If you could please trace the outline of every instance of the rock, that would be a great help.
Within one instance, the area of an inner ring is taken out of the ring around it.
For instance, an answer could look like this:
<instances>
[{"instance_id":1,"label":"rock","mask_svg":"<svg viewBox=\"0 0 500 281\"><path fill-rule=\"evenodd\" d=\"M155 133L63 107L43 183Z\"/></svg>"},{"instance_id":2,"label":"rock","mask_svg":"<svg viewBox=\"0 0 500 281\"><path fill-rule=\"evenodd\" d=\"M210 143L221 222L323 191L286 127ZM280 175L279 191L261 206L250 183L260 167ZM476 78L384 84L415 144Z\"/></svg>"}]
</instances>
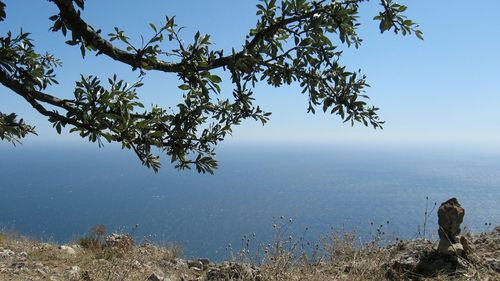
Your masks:
<instances>
[{"instance_id":1,"label":"rock","mask_svg":"<svg viewBox=\"0 0 500 281\"><path fill-rule=\"evenodd\" d=\"M469 255L469 254L474 252L474 247L467 237L463 236L461 236L460 239L460 243L462 246L464 250L464 254Z\"/></svg>"},{"instance_id":2,"label":"rock","mask_svg":"<svg viewBox=\"0 0 500 281\"><path fill-rule=\"evenodd\" d=\"M452 243L452 242L447 239L440 239L438 244L437 251L440 253L448 255L449 253L449 248L451 247Z\"/></svg>"},{"instance_id":3,"label":"rock","mask_svg":"<svg viewBox=\"0 0 500 281\"><path fill-rule=\"evenodd\" d=\"M48 273L42 268L37 268L35 271L39 273L40 275L44 276Z\"/></svg>"},{"instance_id":4,"label":"rock","mask_svg":"<svg viewBox=\"0 0 500 281\"><path fill-rule=\"evenodd\" d=\"M438 218L439 230L438 232L440 239L445 239L449 240L453 243L459 243L456 238L459 237L461 231L460 226L463 220L464 216L464 209L460 205L456 198L452 198L442 203L438 210Z\"/></svg>"},{"instance_id":5,"label":"rock","mask_svg":"<svg viewBox=\"0 0 500 281\"><path fill-rule=\"evenodd\" d=\"M135 260L132 262L132 267L136 269L141 269L142 267L142 265L139 261Z\"/></svg>"},{"instance_id":6,"label":"rock","mask_svg":"<svg viewBox=\"0 0 500 281\"><path fill-rule=\"evenodd\" d=\"M441 273L454 273L460 266L458 262L458 258L455 256L441 254L435 251L431 248L427 249L422 251L413 251L411 250L402 252L391 261L385 265L388 269L386 273L386 278L390 280L412 280L416 278L427 277L434 277Z\"/></svg>"},{"instance_id":7,"label":"rock","mask_svg":"<svg viewBox=\"0 0 500 281\"><path fill-rule=\"evenodd\" d=\"M450 243L450 241L443 239L439 241L438 248L437 248L439 253L447 255L454 255L463 256L465 255L465 251L464 246L460 243Z\"/></svg>"},{"instance_id":8,"label":"rock","mask_svg":"<svg viewBox=\"0 0 500 281\"><path fill-rule=\"evenodd\" d=\"M75 255L76 253L76 252L72 247L64 245L62 245L57 248L59 249L65 253L69 255Z\"/></svg>"},{"instance_id":9,"label":"rock","mask_svg":"<svg viewBox=\"0 0 500 281\"><path fill-rule=\"evenodd\" d=\"M208 267L210 263L209 259L207 258L200 258L196 261L200 262L195 264L198 264L193 268L199 268L203 270L206 270ZM200 264L198 263L201 263L201 267L199 267Z\"/></svg>"},{"instance_id":10,"label":"rock","mask_svg":"<svg viewBox=\"0 0 500 281\"><path fill-rule=\"evenodd\" d=\"M24 252L22 252L18 254L19 258L23 259L27 259L28 255L27 253L23 251Z\"/></svg>"},{"instance_id":11,"label":"rock","mask_svg":"<svg viewBox=\"0 0 500 281\"><path fill-rule=\"evenodd\" d=\"M245 264L241 264L228 262L224 262L223 264L217 267L210 269L207 273L207 281L237 280L254 280L258 281L262 280L259 268Z\"/></svg>"},{"instance_id":12,"label":"rock","mask_svg":"<svg viewBox=\"0 0 500 281\"><path fill-rule=\"evenodd\" d=\"M425 277L432 277L442 273L455 273L460 269L467 267L467 254L473 251L473 246L465 236L460 236L461 231L460 226L463 220L465 212L456 198L452 198L442 203L438 210L439 236L440 240L436 251L429 245L428 241L419 240L405 241L395 246L399 254L385 266L389 269L386 273L386 277L391 280L404 280Z\"/></svg>"},{"instance_id":13,"label":"rock","mask_svg":"<svg viewBox=\"0 0 500 281\"><path fill-rule=\"evenodd\" d=\"M175 270L184 270L189 268L186 261L182 259L174 259L170 261L170 267L174 269Z\"/></svg>"},{"instance_id":14,"label":"rock","mask_svg":"<svg viewBox=\"0 0 500 281\"><path fill-rule=\"evenodd\" d=\"M155 273L153 273L146 279L149 281L165 281L165 279L159 275Z\"/></svg>"},{"instance_id":15,"label":"rock","mask_svg":"<svg viewBox=\"0 0 500 281\"><path fill-rule=\"evenodd\" d=\"M106 238L106 247L114 248L127 249L131 248L134 244L134 243L133 239L129 236L125 234L120 234L112 233L111 235Z\"/></svg>"},{"instance_id":16,"label":"rock","mask_svg":"<svg viewBox=\"0 0 500 281\"><path fill-rule=\"evenodd\" d=\"M390 267L392 271L399 272L415 272L418 265L418 261L415 257L409 256L402 256L393 260Z\"/></svg>"},{"instance_id":17,"label":"rock","mask_svg":"<svg viewBox=\"0 0 500 281\"><path fill-rule=\"evenodd\" d=\"M464 252L464 249L461 243L455 243L449 246L447 250L448 254L459 255L457 256L462 256Z\"/></svg>"},{"instance_id":18,"label":"rock","mask_svg":"<svg viewBox=\"0 0 500 281\"><path fill-rule=\"evenodd\" d=\"M439 236L438 252L445 255L457 255L465 257L472 252L472 248L466 237L460 236L461 228L460 230L460 225L463 221L465 212L456 198L452 198L442 203L438 210L438 220L439 228L438 232Z\"/></svg>"},{"instance_id":19,"label":"rock","mask_svg":"<svg viewBox=\"0 0 500 281\"><path fill-rule=\"evenodd\" d=\"M195 260L191 260L187 262L188 268L192 269L192 268L196 269L203 270L203 263L201 261L197 260L193 261Z\"/></svg>"},{"instance_id":20,"label":"rock","mask_svg":"<svg viewBox=\"0 0 500 281\"><path fill-rule=\"evenodd\" d=\"M14 262L16 263L12 263L11 266L13 268L16 270L23 271L28 270L26 263L22 262Z\"/></svg>"},{"instance_id":21,"label":"rock","mask_svg":"<svg viewBox=\"0 0 500 281\"><path fill-rule=\"evenodd\" d=\"M9 249L6 249L0 252L0 259L7 258L12 256L15 255L15 252Z\"/></svg>"},{"instance_id":22,"label":"rock","mask_svg":"<svg viewBox=\"0 0 500 281\"><path fill-rule=\"evenodd\" d=\"M75 278L79 276L80 272L80 267L78 266L72 266L66 270L67 273L70 277Z\"/></svg>"},{"instance_id":23,"label":"rock","mask_svg":"<svg viewBox=\"0 0 500 281\"><path fill-rule=\"evenodd\" d=\"M210 262L208 258L199 258L198 261L200 261L204 266L208 266Z\"/></svg>"}]
</instances>

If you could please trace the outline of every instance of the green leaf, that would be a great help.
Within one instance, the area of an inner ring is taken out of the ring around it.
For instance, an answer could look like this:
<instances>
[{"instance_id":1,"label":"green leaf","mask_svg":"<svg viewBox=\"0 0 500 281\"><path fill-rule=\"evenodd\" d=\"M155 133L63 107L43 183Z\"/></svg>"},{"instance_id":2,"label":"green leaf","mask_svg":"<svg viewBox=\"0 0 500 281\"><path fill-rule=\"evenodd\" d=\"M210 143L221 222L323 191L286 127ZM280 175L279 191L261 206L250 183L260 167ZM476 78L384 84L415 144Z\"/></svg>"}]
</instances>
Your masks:
<instances>
[{"instance_id":1,"label":"green leaf","mask_svg":"<svg viewBox=\"0 0 500 281\"><path fill-rule=\"evenodd\" d=\"M183 90L189 90L190 88L191 87L187 84L183 84L177 87L180 89Z\"/></svg>"},{"instance_id":2,"label":"green leaf","mask_svg":"<svg viewBox=\"0 0 500 281\"><path fill-rule=\"evenodd\" d=\"M208 78L211 82L215 83L219 83L223 81L222 80L219 76L215 75L210 75Z\"/></svg>"},{"instance_id":3,"label":"green leaf","mask_svg":"<svg viewBox=\"0 0 500 281\"><path fill-rule=\"evenodd\" d=\"M155 25L152 23L149 24L152 29L153 29L155 33L157 33L157 29Z\"/></svg>"},{"instance_id":4,"label":"green leaf","mask_svg":"<svg viewBox=\"0 0 500 281\"><path fill-rule=\"evenodd\" d=\"M415 34L417 37L418 38L421 40L425 40L424 39L422 31L418 30L417 31L416 29Z\"/></svg>"}]
</instances>

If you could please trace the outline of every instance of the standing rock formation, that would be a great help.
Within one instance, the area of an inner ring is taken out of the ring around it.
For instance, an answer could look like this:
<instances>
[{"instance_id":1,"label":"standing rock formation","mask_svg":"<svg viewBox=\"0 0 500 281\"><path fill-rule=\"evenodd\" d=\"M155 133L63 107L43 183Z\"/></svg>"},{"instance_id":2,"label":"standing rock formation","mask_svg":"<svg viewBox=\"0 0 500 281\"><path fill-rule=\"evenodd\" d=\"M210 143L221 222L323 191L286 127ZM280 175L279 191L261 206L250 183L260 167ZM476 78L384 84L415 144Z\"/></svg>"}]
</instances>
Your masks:
<instances>
[{"instance_id":1,"label":"standing rock formation","mask_svg":"<svg viewBox=\"0 0 500 281\"><path fill-rule=\"evenodd\" d=\"M438 210L438 218L439 230L438 232L440 240L438 246L438 250L441 254L450 255L456 255L465 256L470 249L468 241L464 236L460 236L461 229L460 225L463 221L465 212L456 198L452 198L442 203Z\"/></svg>"}]
</instances>

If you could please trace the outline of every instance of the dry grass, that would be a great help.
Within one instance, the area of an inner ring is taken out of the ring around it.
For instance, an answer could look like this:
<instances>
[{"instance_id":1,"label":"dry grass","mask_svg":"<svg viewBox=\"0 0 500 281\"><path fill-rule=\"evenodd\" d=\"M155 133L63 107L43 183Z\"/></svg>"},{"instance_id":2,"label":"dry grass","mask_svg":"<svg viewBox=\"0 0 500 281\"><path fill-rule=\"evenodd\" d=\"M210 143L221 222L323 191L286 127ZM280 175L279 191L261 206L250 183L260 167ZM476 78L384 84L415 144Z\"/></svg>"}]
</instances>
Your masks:
<instances>
[{"instance_id":1,"label":"dry grass","mask_svg":"<svg viewBox=\"0 0 500 281\"><path fill-rule=\"evenodd\" d=\"M226 263L210 266L204 270L189 268L186 262L179 259L180 251L178 247L162 247L146 243L141 245L109 247L106 243L103 229L94 229L92 233L79 241L81 245L70 245L75 250L74 254L67 253L54 244L38 242L18 235L0 233L0 250L9 249L15 252L14 256L0 259L0 280L70 280L97 281L146 280L153 272L172 281L183 280L260 280L279 281L320 280L371 281L387 279L387 273L392 260L404 251L418 251L420 245L434 245L428 242L401 242L398 246L386 247L380 246L382 232L380 230L370 243L360 243L357 235L343 232L334 232L322 238L320 243L316 244L307 243L302 237L295 239L287 234L291 222L281 218L275 226L275 238L273 243L260 245L256 251L250 251L252 240L247 239L243 249L234 256L234 263ZM482 263L483 256L492 255L491 251L485 252L489 246L478 250L476 255L468 261L462 260L463 267L453 275L448 272L438 273L431 277L419 276L414 274L400 275L392 280L436 280L500 280L500 274ZM247 264L254 264L258 269L252 268ZM498 250L492 254L498 256ZM28 254L23 257L22 252Z\"/></svg>"},{"instance_id":2,"label":"dry grass","mask_svg":"<svg viewBox=\"0 0 500 281\"><path fill-rule=\"evenodd\" d=\"M319 280L360 281L397 280L487 280L500 280L500 274L481 263L479 257L470 261L460 260L464 267L452 274L443 270L432 276L426 276L414 274L404 274L390 278L387 274L389 267L399 252L398 247L380 247L375 243L370 243L361 247L354 236L347 234L342 235L332 234L329 239L322 242L322 246L325 251L314 259L308 258L305 253L284 251L278 255L274 254L268 257L261 267L262 280L279 281Z\"/></svg>"},{"instance_id":3,"label":"dry grass","mask_svg":"<svg viewBox=\"0 0 500 281\"><path fill-rule=\"evenodd\" d=\"M489 280L493 281L500 280L500 273L485 265L482 261L484 257L495 255L500 259L500 244L496 248L486 245L483 250L478 249L477 253L468 260L460 259L461 268L455 272L445 271L438 271L427 276L403 272L399 275L391 277L388 272L392 264L402 253L409 254L427 251L431 253L435 252L436 243L426 240L399 241L391 246L386 246L384 224L377 227L371 241L362 244L358 235L343 231L334 231L330 234L322 238L320 243L316 244L307 243L302 236L296 239L288 235L288 231L292 222L281 217L273 226L275 233L275 238L273 243L265 245L260 244L256 253L251 253L251 239L247 238L246 243L241 251L236 255L235 260L241 263L259 264L260 272L260 280L278 281L321 280L363 281L394 280ZM485 256L484 251L490 251Z\"/></svg>"},{"instance_id":4,"label":"dry grass","mask_svg":"<svg viewBox=\"0 0 500 281\"><path fill-rule=\"evenodd\" d=\"M64 250L60 249L58 245L38 242L21 236L2 233L0 237L0 250L7 249L11 250L16 254L6 258L0 258L0 280L83 280L87 281L96 280L146 280L153 271L164 276L181 276L184 272L189 273L187 268L175 268L175 261L181 251L179 247L162 247L150 244L128 247L104 247L95 243L86 244L88 236L79 242L89 247L87 249L78 244L68 245L76 251L74 254L68 253Z\"/></svg>"}]
</instances>

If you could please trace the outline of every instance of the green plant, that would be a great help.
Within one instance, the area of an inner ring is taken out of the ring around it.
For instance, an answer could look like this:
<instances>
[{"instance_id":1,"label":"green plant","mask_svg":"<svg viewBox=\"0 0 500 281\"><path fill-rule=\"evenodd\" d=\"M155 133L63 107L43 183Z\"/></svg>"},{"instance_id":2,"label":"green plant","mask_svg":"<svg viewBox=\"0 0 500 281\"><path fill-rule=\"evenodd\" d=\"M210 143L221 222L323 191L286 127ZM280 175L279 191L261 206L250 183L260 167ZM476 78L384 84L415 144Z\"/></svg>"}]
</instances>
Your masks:
<instances>
[{"instance_id":1,"label":"green plant","mask_svg":"<svg viewBox=\"0 0 500 281\"><path fill-rule=\"evenodd\" d=\"M157 152L165 153L178 169L196 168L198 172L212 172L217 166L214 147L232 133L233 128L248 118L265 124L272 114L263 110L254 100L254 90L259 82L273 87L294 84L307 96L307 111L313 113L317 110L339 116L342 122L357 123L379 129L385 123L379 119L377 107L369 105L365 90L368 85L366 78L360 71L353 71L341 63L342 48L359 47L362 41L358 33L360 6L368 4L366 0L314 0L260 0L256 6L256 25L248 31L243 43L229 52L214 48L210 35L197 32L192 40L182 39L181 28L173 17L168 17L160 24L149 24L152 36L141 36L141 42L135 42L122 30L117 27L107 33L85 21L85 0L50 0L58 11L49 18L53 23L50 30L66 36L68 45L78 47L83 58L90 52L106 56L137 71L140 79L133 83L127 83L114 74L104 83L96 76L81 76L76 83L73 98L61 98L50 94L50 87L58 82L56 73L62 62L51 54L42 54L35 50L35 45L29 33L22 31L18 34L8 33L0 39L0 83L24 100L40 114L46 117L59 134L64 128L102 146L104 142L115 142L135 152L142 164L157 171L161 165ZM179 104L166 108L155 105L146 108L140 100L139 93L145 74L155 71L172 74L179 78L178 90L184 98ZM407 7L390 0L380 0L380 11L374 18L381 32L392 31L401 35L414 34L422 40L422 34L417 24L404 15ZM26 124L14 114L0 114L0 138L15 142L33 132L34 128ZM220 96L223 79L232 84L232 97L224 99ZM5 4L0 0L0 21L8 19Z\"/></svg>"}]
</instances>

